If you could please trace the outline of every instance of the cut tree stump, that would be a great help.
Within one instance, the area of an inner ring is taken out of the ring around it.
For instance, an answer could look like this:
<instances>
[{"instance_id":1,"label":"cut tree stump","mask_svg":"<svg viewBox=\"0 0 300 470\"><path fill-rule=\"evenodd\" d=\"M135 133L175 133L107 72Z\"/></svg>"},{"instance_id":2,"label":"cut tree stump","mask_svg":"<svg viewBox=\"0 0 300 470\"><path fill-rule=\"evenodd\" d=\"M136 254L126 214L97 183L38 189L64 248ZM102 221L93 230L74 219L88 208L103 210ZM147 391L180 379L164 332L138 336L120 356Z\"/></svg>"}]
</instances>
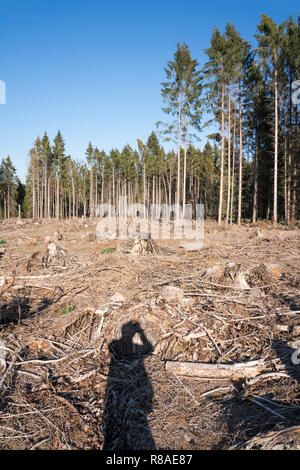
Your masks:
<instances>
[{"instance_id":1,"label":"cut tree stump","mask_svg":"<svg viewBox=\"0 0 300 470\"><path fill-rule=\"evenodd\" d=\"M251 378L255 377L261 373L265 366L262 361L254 361L242 363L230 364L213 364L189 362L167 361L166 364L166 372L172 372L177 375L190 377L205 378L219 378L226 379L247 378Z\"/></svg>"},{"instance_id":2,"label":"cut tree stump","mask_svg":"<svg viewBox=\"0 0 300 470\"><path fill-rule=\"evenodd\" d=\"M150 253L156 253L156 250L153 242L150 237L144 238L140 236L134 240L130 253L134 255L142 255Z\"/></svg>"},{"instance_id":3,"label":"cut tree stump","mask_svg":"<svg viewBox=\"0 0 300 470\"><path fill-rule=\"evenodd\" d=\"M65 266L65 263L66 251L63 249L58 245L53 242L50 242L47 247L46 252L43 258L43 262L46 267L50 266L51 265L60 265Z\"/></svg>"}]
</instances>

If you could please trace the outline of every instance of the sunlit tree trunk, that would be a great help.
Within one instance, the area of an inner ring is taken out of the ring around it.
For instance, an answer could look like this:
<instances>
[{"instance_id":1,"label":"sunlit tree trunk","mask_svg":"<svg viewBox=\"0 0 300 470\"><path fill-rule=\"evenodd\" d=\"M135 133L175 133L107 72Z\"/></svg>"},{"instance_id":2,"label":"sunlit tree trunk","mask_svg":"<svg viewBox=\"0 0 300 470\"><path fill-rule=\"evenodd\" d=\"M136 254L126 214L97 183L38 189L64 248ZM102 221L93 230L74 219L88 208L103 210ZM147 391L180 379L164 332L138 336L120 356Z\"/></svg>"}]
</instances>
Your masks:
<instances>
[{"instance_id":1,"label":"sunlit tree trunk","mask_svg":"<svg viewBox=\"0 0 300 470\"><path fill-rule=\"evenodd\" d=\"M254 175L253 196L253 202L252 219L252 223L256 223L257 215L257 194L258 186L257 169L258 149L258 129L256 129L255 144L255 149L253 167Z\"/></svg>"},{"instance_id":2,"label":"sunlit tree trunk","mask_svg":"<svg viewBox=\"0 0 300 470\"><path fill-rule=\"evenodd\" d=\"M180 159L181 161L181 97L182 93L180 87L179 91L178 104L178 141L177 162L177 195L176 202L178 206L176 207L179 207L180 201L180 196L181 192L180 190L181 178L180 174L181 168ZM176 218L178 218L179 217L178 208L177 211Z\"/></svg>"},{"instance_id":3,"label":"sunlit tree trunk","mask_svg":"<svg viewBox=\"0 0 300 470\"><path fill-rule=\"evenodd\" d=\"M230 207L231 183L230 185L231 179L231 91L230 84L229 82L228 89L228 171L227 180L228 178L227 187L227 200L226 221L226 226L228 223L230 211Z\"/></svg>"},{"instance_id":4,"label":"sunlit tree trunk","mask_svg":"<svg viewBox=\"0 0 300 470\"><path fill-rule=\"evenodd\" d=\"M238 211L237 224L240 225L241 223L242 200L242 175L243 167L242 169L243 161L243 142L242 121L242 113L241 94L240 79L239 82L239 175L238 196Z\"/></svg>"},{"instance_id":5,"label":"sunlit tree trunk","mask_svg":"<svg viewBox=\"0 0 300 470\"><path fill-rule=\"evenodd\" d=\"M183 217L185 216L185 212L186 194L186 175L187 155L187 139L188 125L188 121L187 110L186 108L185 117L185 124L184 129L185 133L184 138L184 162L183 181L183 212L182 210Z\"/></svg>"},{"instance_id":6,"label":"sunlit tree trunk","mask_svg":"<svg viewBox=\"0 0 300 470\"><path fill-rule=\"evenodd\" d=\"M274 147L274 188L273 211L273 224L276 225L278 220L277 209L277 197L278 185L277 181L278 177L278 93L277 70L277 58L276 51L274 51L274 98L275 124Z\"/></svg>"},{"instance_id":7,"label":"sunlit tree trunk","mask_svg":"<svg viewBox=\"0 0 300 470\"><path fill-rule=\"evenodd\" d=\"M218 216L218 223L219 225L222 223L222 219L223 197L223 193L224 171L224 149L225 145L224 138L224 82L222 82L221 101L221 118L222 122L221 127L222 125L221 134L222 132L221 141L221 147L220 178L219 203Z\"/></svg>"},{"instance_id":8,"label":"sunlit tree trunk","mask_svg":"<svg viewBox=\"0 0 300 470\"><path fill-rule=\"evenodd\" d=\"M236 102L234 105L234 109L233 128L233 141L232 160L232 172L231 191L231 197L230 216L230 224L232 224L233 220L233 210L234 190L235 170L235 150L236 130Z\"/></svg>"}]
</instances>

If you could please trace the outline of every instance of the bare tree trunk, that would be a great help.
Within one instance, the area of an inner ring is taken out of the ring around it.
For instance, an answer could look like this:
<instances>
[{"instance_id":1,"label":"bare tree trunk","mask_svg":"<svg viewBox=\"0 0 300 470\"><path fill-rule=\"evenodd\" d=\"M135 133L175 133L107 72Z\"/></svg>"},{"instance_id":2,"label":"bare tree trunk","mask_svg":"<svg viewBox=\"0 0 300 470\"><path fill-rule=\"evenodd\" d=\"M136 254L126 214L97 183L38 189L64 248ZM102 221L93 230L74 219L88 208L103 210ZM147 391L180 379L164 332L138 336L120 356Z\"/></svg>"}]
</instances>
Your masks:
<instances>
[{"instance_id":1,"label":"bare tree trunk","mask_svg":"<svg viewBox=\"0 0 300 470\"><path fill-rule=\"evenodd\" d=\"M40 218L40 183L39 172L39 168L37 168L37 217Z\"/></svg>"},{"instance_id":2,"label":"bare tree trunk","mask_svg":"<svg viewBox=\"0 0 300 470\"><path fill-rule=\"evenodd\" d=\"M168 196L167 187L165 175L164 174L162 175L164 188L165 196L165 204L167 204L167 200Z\"/></svg>"},{"instance_id":3,"label":"bare tree trunk","mask_svg":"<svg viewBox=\"0 0 300 470\"><path fill-rule=\"evenodd\" d=\"M227 177L228 181L227 186L228 186L227 195L227 200L226 221L226 225L228 225L229 216L230 212L230 196L231 190L230 192L231 186L231 95L230 82L228 85L228 173Z\"/></svg>"},{"instance_id":4,"label":"bare tree trunk","mask_svg":"<svg viewBox=\"0 0 300 470\"><path fill-rule=\"evenodd\" d=\"M114 167L113 165L112 174L112 198L113 202L111 203L115 206L116 205L115 196L115 180L114 171Z\"/></svg>"},{"instance_id":5,"label":"bare tree trunk","mask_svg":"<svg viewBox=\"0 0 300 470\"><path fill-rule=\"evenodd\" d=\"M288 225L288 208L287 185L288 175L287 177L288 171L288 162L287 141L287 134L288 136L286 117L286 110L284 113L284 125L285 129L284 146L284 204L285 220L285 224Z\"/></svg>"},{"instance_id":6,"label":"bare tree trunk","mask_svg":"<svg viewBox=\"0 0 300 470\"><path fill-rule=\"evenodd\" d=\"M47 205L48 209L47 210L48 214L48 218L52 217L51 216L50 201L50 176L48 179L48 184L47 199L48 197L47 201Z\"/></svg>"},{"instance_id":7,"label":"bare tree trunk","mask_svg":"<svg viewBox=\"0 0 300 470\"><path fill-rule=\"evenodd\" d=\"M33 172L32 187L32 218L35 218L35 213L36 209L35 204L35 168L33 168Z\"/></svg>"},{"instance_id":8,"label":"bare tree trunk","mask_svg":"<svg viewBox=\"0 0 300 470\"><path fill-rule=\"evenodd\" d=\"M72 171L72 215L74 219L75 217L75 189L73 173Z\"/></svg>"},{"instance_id":9,"label":"bare tree trunk","mask_svg":"<svg viewBox=\"0 0 300 470\"><path fill-rule=\"evenodd\" d=\"M95 165L95 182L94 199L94 214L95 218L97 215L98 197L98 187L97 189L98 181L97 172L97 168Z\"/></svg>"},{"instance_id":10,"label":"bare tree trunk","mask_svg":"<svg viewBox=\"0 0 300 470\"><path fill-rule=\"evenodd\" d=\"M145 158L144 156L143 169L143 202L145 208L146 206L146 169ZM145 218L145 213L144 216Z\"/></svg>"},{"instance_id":11,"label":"bare tree trunk","mask_svg":"<svg viewBox=\"0 0 300 470\"><path fill-rule=\"evenodd\" d=\"M275 98L274 102L275 110L275 124L274 147L274 189L273 212L273 224L276 225L278 220L277 209L277 189L278 167L278 95L277 72L277 57L275 52L274 55L274 90Z\"/></svg>"},{"instance_id":12,"label":"bare tree trunk","mask_svg":"<svg viewBox=\"0 0 300 470\"><path fill-rule=\"evenodd\" d=\"M161 202L161 176L159 172L159 176L158 191L158 203L160 206Z\"/></svg>"},{"instance_id":13,"label":"bare tree trunk","mask_svg":"<svg viewBox=\"0 0 300 470\"><path fill-rule=\"evenodd\" d=\"M44 194L44 218L48 218L49 217L48 210L48 202L47 204L48 198L48 194L47 196L48 188L48 163L47 158L44 163L44 171L45 175L44 188L45 193Z\"/></svg>"},{"instance_id":14,"label":"bare tree trunk","mask_svg":"<svg viewBox=\"0 0 300 470\"><path fill-rule=\"evenodd\" d=\"M60 215L60 182L59 175L57 175L56 182L56 219L59 219Z\"/></svg>"},{"instance_id":15,"label":"bare tree trunk","mask_svg":"<svg viewBox=\"0 0 300 470\"><path fill-rule=\"evenodd\" d=\"M152 181L152 204L155 204L155 177L153 174Z\"/></svg>"},{"instance_id":16,"label":"bare tree trunk","mask_svg":"<svg viewBox=\"0 0 300 470\"><path fill-rule=\"evenodd\" d=\"M297 172L296 161L294 161L293 166L293 171L292 190L292 195L291 214L291 222L293 223L295 222L296 212L296 203L297 199L296 195L297 187Z\"/></svg>"},{"instance_id":17,"label":"bare tree trunk","mask_svg":"<svg viewBox=\"0 0 300 470\"><path fill-rule=\"evenodd\" d=\"M234 105L234 110L233 129L233 137L232 166L232 173L231 192L231 198L230 217L230 223L232 226L233 218L233 209L234 189L235 169L235 150L236 130L236 102Z\"/></svg>"},{"instance_id":18,"label":"bare tree trunk","mask_svg":"<svg viewBox=\"0 0 300 470\"><path fill-rule=\"evenodd\" d=\"M257 170L258 149L258 129L256 128L255 146L254 161L254 177L253 196L253 204L252 219L252 223L256 223L257 215L257 191L258 187Z\"/></svg>"},{"instance_id":19,"label":"bare tree trunk","mask_svg":"<svg viewBox=\"0 0 300 470\"><path fill-rule=\"evenodd\" d=\"M183 212L182 210L183 217L184 219L185 213L186 193L186 173L187 153L187 134L188 126L187 111L186 109L185 118L185 133L184 140L185 138L184 147L184 163L183 182Z\"/></svg>"},{"instance_id":20,"label":"bare tree trunk","mask_svg":"<svg viewBox=\"0 0 300 470\"><path fill-rule=\"evenodd\" d=\"M287 212L286 217L287 215L286 221L288 225L290 224L291 214L291 181L292 147L292 126L293 118L292 120L293 115L292 98L292 79L290 76L289 85L289 120L288 143L288 148L287 175Z\"/></svg>"},{"instance_id":21,"label":"bare tree trunk","mask_svg":"<svg viewBox=\"0 0 300 470\"><path fill-rule=\"evenodd\" d=\"M169 206L173 205L172 204L172 175L170 170L169 186Z\"/></svg>"},{"instance_id":22,"label":"bare tree trunk","mask_svg":"<svg viewBox=\"0 0 300 470\"><path fill-rule=\"evenodd\" d=\"M299 149L299 137L300 137L299 133L298 114L298 109L296 105L295 110L295 139L294 148L295 154L294 152L293 158L291 162L291 167L292 179L291 183L292 187L291 202L291 209L290 222L294 223L295 221L296 214L297 196L297 191L298 187L297 182L297 149Z\"/></svg>"},{"instance_id":23,"label":"bare tree trunk","mask_svg":"<svg viewBox=\"0 0 300 470\"><path fill-rule=\"evenodd\" d=\"M86 216L86 212L87 208L86 205L87 207L86 200L86 189L85 178L84 176L83 183L83 215L85 220ZM77 205L77 218L78 216L78 203Z\"/></svg>"},{"instance_id":24,"label":"bare tree trunk","mask_svg":"<svg viewBox=\"0 0 300 470\"><path fill-rule=\"evenodd\" d=\"M287 177L287 221L288 225L290 224L291 214L291 146L289 142L288 162Z\"/></svg>"},{"instance_id":25,"label":"bare tree trunk","mask_svg":"<svg viewBox=\"0 0 300 470\"><path fill-rule=\"evenodd\" d=\"M101 179L101 202L103 205L104 201L104 168L102 164Z\"/></svg>"},{"instance_id":26,"label":"bare tree trunk","mask_svg":"<svg viewBox=\"0 0 300 470\"><path fill-rule=\"evenodd\" d=\"M94 215L94 198L93 181L93 168L91 168L90 173L90 199L89 203L90 209L90 217L93 217Z\"/></svg>"},{"instance_id":27,"label":"bare tree trunk","mask_svg":"<svg viewBox=\"0 0 300 470\"><path fill-rule=\"evenodd\" d=\"M243 145L242 124L242 111L241 98L240 79L239 82L239 135L239 178L238 199L238 213L237 224L240 225L241 223L241 219L242 199L242 168L243 160L242 162L243 156Z\"/></svg>"},{"instance_id":28,"label":"bare tree trunk","mask_svg":"<svg viewBox=\"0 0 300 470\"><path fill-rule=\"evenodd\" d=\"M9 220L10 218L10 187L8 184L7 197L7 216Z\"/></svg>"},{"instance_id":29,"label":"bare tree trunk","mask_svg":"<svg viewBox=\"0 0 300 470\"><path fill-rule=\"evenodd\" d=\"M179 90L178 111L178 139L177 166L177 199L176 201L178 206L177 211L176 218L178 219L179 215L178 208L179 208L180 200L180 189L181 179L180 175L181 167L180 163L181 157L181 89Z\"/></svg>"},{"instance_id":30,"label":"bare tree trunk","mask_svg":"<svg viewBox=\"0 0 300 470\"><path fill-rule=\"evenodd\" d=\"M43 204L44 198L44 190L43 177L42 175L41 181L40 198L40 218L43 218L44 210Z\"/></svg>"},{"instance_id":31,"label":"bare tree trunk","mask_svg":"<svg viewBox=\"0 0 300 470\"><path fill-rule=\"evenodd\" d=\"M221 103L221 108L222 130L221 151L221 158L220 167L221 165L220 171L221 169L220 180L219 200L218 219L218 225L221 225L222 221L222 217L223 197L223 191L224 169L224 148L225 144L224 139L224 82L222 82Z\"/></svg>"}]
</instances>

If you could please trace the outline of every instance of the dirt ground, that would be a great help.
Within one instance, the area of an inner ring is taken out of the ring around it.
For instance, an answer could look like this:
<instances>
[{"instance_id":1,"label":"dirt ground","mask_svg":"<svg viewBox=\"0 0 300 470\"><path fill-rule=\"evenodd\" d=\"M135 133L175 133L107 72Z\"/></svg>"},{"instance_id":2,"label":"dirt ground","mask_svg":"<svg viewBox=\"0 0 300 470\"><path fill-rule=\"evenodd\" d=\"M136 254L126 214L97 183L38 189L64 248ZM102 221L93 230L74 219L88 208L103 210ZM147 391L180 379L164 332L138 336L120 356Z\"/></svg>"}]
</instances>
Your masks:
<instances>
[{"instance_id":1,"label":"dirt ground","mask_svg":"<svg viewBox=\"0 0 300 470\"><path fill-rule=\"evenodd\" d=\"M0 222L0 246L2 281L0 304L0 376L0 449L169 449L173 450L220 449L300 449L300 367L295 342L300 340L300 317L299 230L297 226L274 228L266 223L221 229L212 221L205 221L205 240L203 248L197 251L187 251L179 240L154 241L143 253L132 253L132 240L99 240L96 236L96 220L61 220L13 220ZM167 361L218 364L232 364L255 361L263 365L260 373L252 378L187 377L166 370ZM167 286L179 288L169 293Z\"/></svg>"}]
</instances>

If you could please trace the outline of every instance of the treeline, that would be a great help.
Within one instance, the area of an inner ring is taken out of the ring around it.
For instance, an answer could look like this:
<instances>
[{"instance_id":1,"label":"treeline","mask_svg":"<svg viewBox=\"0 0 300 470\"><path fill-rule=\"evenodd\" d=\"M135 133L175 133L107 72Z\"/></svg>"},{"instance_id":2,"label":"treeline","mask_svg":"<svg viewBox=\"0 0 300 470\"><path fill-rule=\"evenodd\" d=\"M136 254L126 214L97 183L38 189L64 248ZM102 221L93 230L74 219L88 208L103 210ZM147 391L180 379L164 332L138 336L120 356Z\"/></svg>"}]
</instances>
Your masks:
<instances>
[{"instance_id":1,"label":"treeline","mask_svg":"<svg viewBox=\"0 0 300 470\"><path fill-rule=\"evenodd\" d=\"M289 224L299 217L299 188L300 120L298 87L300 78L300 17L296 20L290 18L279 25L263 14L256 33L257 49L252 48L231 23L227 24L224 33L215 28L206 52L208 61L200 67L198 60L192 58L187 44L178 44L173 57L165 66L166 78L161 90L168 122L157 122L157 132L152 132L146 143L137 138L137 150L127 145L121 150L113 149L108 153L89 143L83 161L76 161L66 154L64 140L59 130L51 144L46 132L42 138L37 138L30 152L30 159L26 181L26 190L22 206L24 215L30 217L95 217L98 204L109 203L118 208L119 195L127 196L128 203L161 204L204 203L206 216L216 217L219 223L240 223L242 219L270 219L275 223L282 220ZM22 197L22 191L10 161L1 168L1 217L15 216ZM202 151L191 143L212 123L216 132L206 136L207 141ZM167 152L164 148L164 141L176 141L176 150ZM207 115L211 118L204 122Z\"/></svg>"},{"instance_id":2,"label":"treeline","mask_svg":"<svg viewBox=\"0 0 300 470\"><path fill-rule=\"evenodd\" d=\"M9 155L6 159L2 159L0 166L0 217L2 218L21 217L22 213L23 205L25 194L25 186L21 183L16 174L16 170L13 165Z\"/></svg>"},{"instance_id":3,"label":"treeline","mask_svg":"<svg viewBox=\"0 0 300 470\"><path fill-rule=\"evenodd\" d=\"M156 135L153 131L145 144L138 140L139 151L132 149L128 144L121 150L113 149L108 154L89 143L85 153L86 157L85 161L77 162L70 157L65 155L65 143L59 130L52 146L46 133L42 139L37 138L30 152L30 161L26 183L25 207L27 216L44 218L51 217L63 217L96 216L99 204L111 204L118 211L119 196L126 196L129 205L140 202L145 204L149 208L151 204L173 204L176 185L176 156L174 152L165 152ZM188 183L187 192L189 201L204 202L208 214L215 215L217 204L217 200L215 196L215 188L218 184L218 170L219 150L216 144L207 143L203 151L192 146L188 147Z\"/></svg>"}]
</instances>

